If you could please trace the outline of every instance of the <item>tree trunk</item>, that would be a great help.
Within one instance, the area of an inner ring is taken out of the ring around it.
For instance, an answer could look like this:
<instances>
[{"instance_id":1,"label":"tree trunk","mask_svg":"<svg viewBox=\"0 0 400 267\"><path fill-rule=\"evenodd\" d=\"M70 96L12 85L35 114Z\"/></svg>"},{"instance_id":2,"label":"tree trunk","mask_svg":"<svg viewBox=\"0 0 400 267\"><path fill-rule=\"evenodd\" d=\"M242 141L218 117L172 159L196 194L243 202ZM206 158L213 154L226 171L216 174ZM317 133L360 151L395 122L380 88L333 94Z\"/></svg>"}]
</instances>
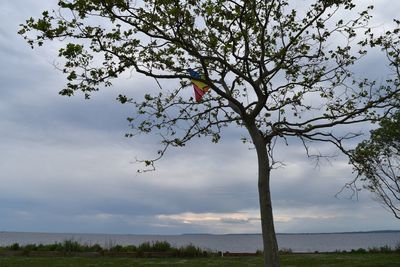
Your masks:
<instances>
[{"instance_id":1,"label":"tree trunk","mask_svg":"<svg viewBox=\"0 0 400 267\"><path fill-rule=\"evenodd\" d=\"M269 158L267 148L267 142L254 124L247 127L251 136L252 140L257 152L258 164L258 181L259 199L262 231L264 254L264 267L280 267L277 241L274 226L270 188L270 174L271 168L269 162Z\"/></svg>"}]
</instances>

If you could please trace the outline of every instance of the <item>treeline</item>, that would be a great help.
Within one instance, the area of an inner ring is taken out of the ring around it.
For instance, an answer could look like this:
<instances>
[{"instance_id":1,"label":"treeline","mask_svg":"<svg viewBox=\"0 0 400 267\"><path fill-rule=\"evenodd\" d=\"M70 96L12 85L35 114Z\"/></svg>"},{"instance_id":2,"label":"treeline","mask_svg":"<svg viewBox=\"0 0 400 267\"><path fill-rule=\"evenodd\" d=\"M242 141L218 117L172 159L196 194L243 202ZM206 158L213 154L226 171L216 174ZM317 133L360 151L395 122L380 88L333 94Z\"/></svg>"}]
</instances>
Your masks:
<instances>
[{"instance_id":1,"label":"treeline","mask_svg":"<svg viewBox=\"0 0 400 267\"><path fill-rule=\"evenodd\" d=\"M347 252L350 253L355 253L359 254L370 253L400 253L400 242L395 248L385 245L386 246L368 248L368 249L361 248L357 249L353 249L350 251ZM340 252L339 250L338 252Z\"/></svg>"},{"instance_id":2,"label":"treeline","mask_svg":"<svg viewBox=\"0 0 400 267\"><path fill-rule=\"evenodd\" d=\"M73 240L65 240L67 241L50 244L32 244L22 245L15 243L9 246L0 247L0 256L41 256L45 257L52 256L71 256L94 257L100 256L121 257L201 257L224 256L232 257L239 256L261 256L263 252L258 250L256 253L241 253L217 252L197 247L191 244L180 247L173 247L169 242L165 241L146 242L137 246L133 245L108 245L106 249L98 244L88 245L90 244L82 244ZM366 253L400 253L400 243L394 248L388 246L376 247L365 249L361 248L357 249L352 249L351 251L339 250L330 253L342 254L347 253L361 254ZM279 254L297 254L290 249L282 248ZM315 251L312 253L325 253L323 252Z\"/></svg>"},{"instance_id":3,"label":"treeline","mask_svg":"<svg viewBox=\"0 0 400 267\"><path fill-rule=\"evenodd\" d=\"M283 248L279 250L280 254L308 254L312 253L317 254L319 253L324 254L357 254L378 253L400 253L400 242L395 248L385 245L386 246L368 248L366 249L362 248L347 250L336 250L332 252L322 252L315 250L317 251L311 252L293 252L293 250L289 248Z\"/></svg>"},{"instance_id":4,"label":"treeline","mask_svg":"<svg viewBox=\"0 0 400 267\"><path fill-rule=\"evenodd\" d=\"M137 246L133 245L128 245L124 246L120 245L115 245L108 248L105 248L97 244L90 245L86 244L82 244L76 241L71 240L67 240L63 242L50 244L33 244L21 245L17 243L7 246L1 247L0 252L17 255L45 255L45 252L58 252L53 255L76 255L83 254L97 256L121 256L144 257L148 256L150 257L159 256L182 257L207 257L215 254L208 250L203 249L190 244L182 247L174 247L169 243L165 241L146 242Z\"/></svg>"}]
</instances>

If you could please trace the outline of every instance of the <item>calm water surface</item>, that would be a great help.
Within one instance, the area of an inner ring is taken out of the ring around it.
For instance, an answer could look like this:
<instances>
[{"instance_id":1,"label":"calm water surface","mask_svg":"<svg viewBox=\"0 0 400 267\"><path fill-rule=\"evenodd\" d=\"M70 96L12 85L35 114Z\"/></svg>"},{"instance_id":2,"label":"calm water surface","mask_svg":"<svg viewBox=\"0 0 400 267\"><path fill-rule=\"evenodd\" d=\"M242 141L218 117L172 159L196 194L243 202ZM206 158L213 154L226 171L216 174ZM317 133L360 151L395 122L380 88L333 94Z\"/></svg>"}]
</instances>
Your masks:
<instances>
[{"instance_id":1,"label":"calm water surface","mask_svg":"<svg viewBox=\"0 0 400 267\"><path fill-rule=\"evenodd\" d=\"M167 235L127 235L105 234L72 234L38 233L0 232L0 246L10 245L14 243L25 244L49 244L57 242L62 242L66 240L74 240L84 244L99 244L107 248L117 244L124 245L138 245L144 242L161 241L167 241L176 247L192 244L199 247L219 251L242 252L254 252L261 249L262 245L261 235L257 234L212 235L203 234ZM389 246L393 248L400 246L400 231L398 232L381 232L359 233L306 234L278 234L277 236L280 249L291 249L295 252L331 252L337 250L347 250L362 248L368 249L374 247Z\"/></svg>"}]
</instances>

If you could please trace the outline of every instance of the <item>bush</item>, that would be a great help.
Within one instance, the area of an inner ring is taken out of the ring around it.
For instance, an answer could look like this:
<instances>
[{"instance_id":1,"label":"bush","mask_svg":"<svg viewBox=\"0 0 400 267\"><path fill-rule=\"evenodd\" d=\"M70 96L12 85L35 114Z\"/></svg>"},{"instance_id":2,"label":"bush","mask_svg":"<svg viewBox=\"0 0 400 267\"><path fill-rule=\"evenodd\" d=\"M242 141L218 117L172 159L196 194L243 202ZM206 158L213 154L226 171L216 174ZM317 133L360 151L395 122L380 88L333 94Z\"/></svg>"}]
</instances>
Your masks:
<instances>
[{"instance_id":1,"label":"bush","mask_svg":"<svg viewBox=\"0 0 400 267\"><path fill-rule=\"evenodd\" d=\"M256 255L260 256L264 254L263 250L257 250L256 253Z\"/></svg>"},{"instance_id":2,"label":"bush","mask_svg":"<svg viewBox=\"0 0 400 267\"><path fill-rule=\"evenodd\" d=\"M166 252L171 251L171 244L165 241L157 241L152 244L152 251L157 252Z\"/></svg>"},{"instance_id":3,"label":"bush","mask_svg":"<svg viewBox=\"0 0 400 267\"><path fill-rule=\"evenodd\" d=\"M7 248L14 251L18 251L20 249L20 245L17 243L16 243L12 244L12 245Z\"/></svg>"},{"instance_id":4,"label":"bush","mask_svg":"<svg viewBox=\"0 0 400 267\"><path fill-rule=\"evenodd\" d=\"M282 254L292 254L293 252L294 251L290 248L282 248L278 251Z\"/></svg>"},{"instance_id":5,"label":"bush","mask_svg":"<svg viewBox=\"0 0 400 267\"><path fill-rule=\"evenodd\" d=\"M77 241L67 240L63 242L64 251L67 252L83 252L84 250L83 246L78 243Z\"/></svg>"},{"instance_id":6,"label":"bush","mask_svg":"<svg viewBox=\"0 0 400 267\"><path fill-rule=\"evenodd\" d=\"M128 245L124 247L126 252L135 252L139 249L134 245Z\"/></svg>"},{"instance_id":7,"label":"bush","mask_svg":"<svg viewBox=\"0 0 400 267\"><path fill-rule=\"evenodd\" d=\"M143 243L139 245L137 250L139 251L137 252L151 252L152 247L149 242L144 242L146 243Z\"/></svg>"},{"instance_id":8,"label":"bush","mask_svg":"<svg viewBox=\"0 0 400 267\"><path fill-rule=\"evenodd\" d=\"M102 252L103 250L103 249L99 244L95 244L93 245L89 247L88 246L88 251L91 252Z\"/></svg>"},{"instance_id":9,"label":"bush","mask_svg":"<svg viewBox=\"0 0 400 267\"><path fill-rule=\"evenodd\" d=\"M384 253L393 252L392 248L390 246L386 245L381 247L380 248L380 252Z\"/></svg>"},{"instance_id":10,"label":"bush","mask_svg":"<svg viewBox=\"0 0 400 267\"><path fill-rule=\"evenodd\" d=\"M37 245L35 244L30 244L26 245L22 247L25 252L33 251L37 251Z\"/></svg>"},{"instance_id":11,"label":"bush","mask_svg":"<svg viewBox=\"0 0 400 267\"><path fill-rule=\"evenodd\" d=\"M395 247L395 252L396 252L400 253L400 242L398 242Z\"/></svg>"},{"instance_id":12,"label":"bush","mask_svg":"<svg viewBox=\"0 0 400 267\"><path fill-rule=\"evenodd\" d=\"M367 250L362 248L358 248L357 250L353 249L349 252L351 253L358 254L362 254L367 253Z\"/></svg>"},{"instance_id":13,"label":"bush","mask_svg":"<svg viewBox=\"0 0 400 267\"><path fill-rule=\"evenodd\" d=\"M370 248L369 247L368 252L373 253L389 253L394 252L390 246L385 245L385 246L380 247L376 247Z\"/></svg>"},{"instance_id":14,"label":"bush","mask_svg":"<svg viewBox=\"0 0 400 267\"><path fill-rule=\"evenodd\" d=\"M110 248L109 249L110 252L124 252L124 247L120 245L115 245L117 246L114 246Z\"/></svg>"},{"instance_id":15,"label":"bush","mask_svg":"<svg viewBox=\"0 0 400 267\"><path fill-rule=\"evenodd\" d=\"M205 257L209 256L209 252L203 250L191 244L188 245L184 247L182 247L177 250L177 256L184 257Z\"/></svg>"}]
</instances>

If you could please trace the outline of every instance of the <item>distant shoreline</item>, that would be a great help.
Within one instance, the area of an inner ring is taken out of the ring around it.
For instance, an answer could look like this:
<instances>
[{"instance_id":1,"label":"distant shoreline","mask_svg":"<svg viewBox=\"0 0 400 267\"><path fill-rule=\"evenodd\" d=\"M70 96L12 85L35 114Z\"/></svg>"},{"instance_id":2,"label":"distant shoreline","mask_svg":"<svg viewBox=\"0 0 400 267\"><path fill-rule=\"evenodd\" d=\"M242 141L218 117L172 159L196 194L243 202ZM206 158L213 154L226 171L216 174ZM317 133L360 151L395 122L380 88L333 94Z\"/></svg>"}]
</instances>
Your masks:
<instances>
[{"instance_id":1,"label":"distant shoreline","mask_svg":"<svg viewBox=\"0 0 400 267\"><path fill-rule=\"evenodd\" d=\"M26 231L0 231L0 234L9 233L17 233L24 234L22 233L33 234L60 234L65 235L63 234L72 235L119 235L124 236L128 235L141 236L192 236L203 235L215 236L238 235L261 235L261 233L227 233L223 234L205 233L193 233L171 234L160 234L154 233L156 234L150 233L141 234L135 233L105 233L95 232L91 233L79 232L52 232L32 231L34 232ZM277 235L316 235L339 234L363 234L386 233L399 233L400 230L372 230L370 231L354 231L332 232L314 232L316 233L308 232L282 233L277 233Z\"/></svg>"}]
</instances>

